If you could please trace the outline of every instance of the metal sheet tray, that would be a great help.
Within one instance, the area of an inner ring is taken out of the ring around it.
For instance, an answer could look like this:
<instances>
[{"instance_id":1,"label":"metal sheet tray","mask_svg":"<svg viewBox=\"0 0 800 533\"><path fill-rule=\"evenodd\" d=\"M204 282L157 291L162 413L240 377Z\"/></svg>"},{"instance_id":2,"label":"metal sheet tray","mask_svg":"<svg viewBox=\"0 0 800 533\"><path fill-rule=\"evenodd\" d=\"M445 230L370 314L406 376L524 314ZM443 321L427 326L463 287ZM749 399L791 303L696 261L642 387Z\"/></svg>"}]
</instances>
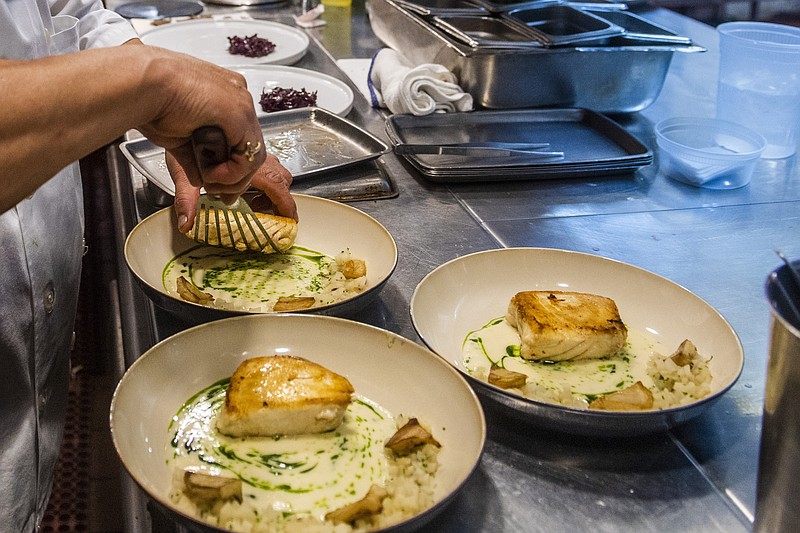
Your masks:
<instances>
[{"instance_id":1,"label":"metal sheet tray","mask_svg":"<svg viewBox=\"0 0 800 533\"><path fill-rule=\"evenodd\" d=\"M320 108L302 108L269 114L259 119L267 150L274 154L292 174L295 181L329 172L374 159L389 151L389 147L382 141L350 121ZM143 138L124 142L119 146L122 152L135 169L166 193L174 196L174 186L167 170L164 158L164 149Z\"/></svg>"},{"instance_id":2,"label":"metal sheet tray","mask_svg":"<svg viewBox=\"0 0 800 533\"><path fill-rule=\"evenodd\" d=\"M425 176L435 181L454 183L463 182L580 177L630 173L653 162L653 152L609 117L581 107L557 109L511 110L432 115L421 117L406 115L394 115L387 119L386 130L393 143L432 144L475 142L550 142L549 150L564 151L564 158L556 161L542 161L518 155L491 157L447 156L439 155L403 155L407 160Z\"/></svg>"}]
</instances>

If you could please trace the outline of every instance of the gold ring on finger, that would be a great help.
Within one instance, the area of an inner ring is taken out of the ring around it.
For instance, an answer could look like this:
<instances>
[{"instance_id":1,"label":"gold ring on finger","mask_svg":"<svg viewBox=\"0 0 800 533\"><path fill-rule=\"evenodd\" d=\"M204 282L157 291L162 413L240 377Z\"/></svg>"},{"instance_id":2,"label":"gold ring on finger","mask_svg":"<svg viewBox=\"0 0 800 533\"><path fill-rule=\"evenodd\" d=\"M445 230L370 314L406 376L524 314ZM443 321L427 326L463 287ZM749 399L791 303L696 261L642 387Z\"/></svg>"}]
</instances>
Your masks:
<instances>
[{"instance_id":1,"label":"gold ring on finger","mask_svg":"<svg viewBox=\"0 0 800 533\"><path fill-rule=\"evenodd\" d=\"M260 152L262 145L260 140L254 147L251 142L247 142L244 154L248 161L251 162L253 161L256 154Z\"/></svg>"}]
</instances>

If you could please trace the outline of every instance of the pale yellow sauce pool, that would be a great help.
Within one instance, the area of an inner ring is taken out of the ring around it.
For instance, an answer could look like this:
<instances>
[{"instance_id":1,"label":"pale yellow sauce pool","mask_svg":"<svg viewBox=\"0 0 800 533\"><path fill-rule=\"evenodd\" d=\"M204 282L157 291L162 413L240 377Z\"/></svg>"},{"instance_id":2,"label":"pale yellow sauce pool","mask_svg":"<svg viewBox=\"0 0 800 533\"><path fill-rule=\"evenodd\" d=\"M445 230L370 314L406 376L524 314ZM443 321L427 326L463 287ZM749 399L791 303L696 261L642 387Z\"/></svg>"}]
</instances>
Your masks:
<instances>
[{"instance_id":1,"label":"pale yellow sauce pool","mask_svg":"<svg viewBox=\"0 0 800 533\"><path fill-rule=\"evenodd\" d=\"M322 520L325 513L360 499L373 483L383 486L388 475L388 463L384 451L384 443L396 430L395 420L388 412L366 398L357 396L347 409L343 423L335 430L326 433L268 438L231 438L216 430L217 413L223 404L229 380L224 380L201 391L187 402L170 423L167 448L168 466L181 470L190 469L213 474L239 477L243 482L243 500L256 509L269 509L288 514L310 515Z\"/></svg>"},{"instance_id":2,"label":"pale yellow sauce pool","mask_svg":"<svg viewBox=\"0 0 800 533\"><path fill-rule=\"evenodd\" d=\"M177 279L182 276L188 279L201 291L214 296L214 301L208 305L216 308L261 312L271 311L279 297L314 296L317 301L315 306L331 304L353 294L342 290L330 291L335 264L335 259L319 252L296 246L284 254L266 254L199 245L179 254L165 266L162 276L162 282L166 292L178 298Z\"/></svg>"},{"instance_id":3,"label":"pale yellow sauce pool","mask_svg":"<svg viewBox=\"0 0 800 533\"><path fill-rule=\"evenodd\" d=\"M462 346L463 364L469 373L485 381L493 363L509 370L522 373L528 376L528 383L534 383L552 391L558 391L566 386L575 398L581 401L589 401L598 395L614 392L640 381L648 388L652 388L652 381L646 370L648 361L654 353L663 354L670 353L654 339L643 331L629 330L626 346L620 353L601 359L555 362L528 361L519 356L520 337L515 328L502 318L493 320L478 330L468 334Z\"/></svg>"}]
</instances>

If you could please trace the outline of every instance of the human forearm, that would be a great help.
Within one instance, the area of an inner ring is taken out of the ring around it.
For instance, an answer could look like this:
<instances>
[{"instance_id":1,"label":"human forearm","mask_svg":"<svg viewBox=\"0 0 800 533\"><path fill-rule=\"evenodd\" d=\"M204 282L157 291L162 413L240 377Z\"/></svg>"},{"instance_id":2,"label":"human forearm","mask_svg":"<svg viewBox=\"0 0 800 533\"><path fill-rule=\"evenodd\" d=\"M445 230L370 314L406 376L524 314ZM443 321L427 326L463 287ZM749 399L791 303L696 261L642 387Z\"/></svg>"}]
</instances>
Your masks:
<instances>
[{"instance_id":1,"label":"human forearm","mask_svg":"<svg viewBox=\"0 0 800 533\"><path fill-rule=\"evenodd\" d=\"M263 152L252 161L243 156L246 143L256 144L263 141L250 96L242 77L230 71L173 52L145 46L121 46L29 61L0 61L0 94L4 94L4 104L0 112L0 213L12 207L66 165L116 138L129 129L138 128L154 142L174 151L192 178L199 182L198 170L192 166L188 144L192 130L205 125L216 125L222 128L233 151L229 162L212 170L204 177L206 186L228 193L239 193L249 182L250 175L264 159Z\"/></svg>"},{"instance_id":2,"label":"human forearm","mask_svg":"<svg viewBox=\"0 0 800 533\"><path fill-rule=\"evenodd\" d=\"M147 71L153 58L139 50L132 54L129 49L145 47L119 47L28 61L0 61L0 94L4 94L4 104L0 109L0 213L6 210L28 195L63 167L117 137L133 125L145 122L157 113L160 105L154 81L148 81Z\"/></svg>"}]
</instances>

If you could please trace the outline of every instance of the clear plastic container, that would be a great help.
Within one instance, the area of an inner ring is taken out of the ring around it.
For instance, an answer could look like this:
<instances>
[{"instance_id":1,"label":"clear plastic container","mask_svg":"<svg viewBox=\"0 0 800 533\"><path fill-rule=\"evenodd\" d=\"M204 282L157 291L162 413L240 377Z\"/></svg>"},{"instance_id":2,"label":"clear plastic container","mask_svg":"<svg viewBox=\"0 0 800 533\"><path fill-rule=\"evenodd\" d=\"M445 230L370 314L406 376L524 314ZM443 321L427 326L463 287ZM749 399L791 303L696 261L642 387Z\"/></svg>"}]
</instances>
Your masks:
<instances>
[{"instance_id":1,"label":"clear plastic container","mask_svg":"<svg viewBox=\"0 0 800 533\"><path fill-rule=\"evenodd\" d=\"M720 45L719 79L716 118L736 122L756 131L765 137L768 144L761 157L773 159L789 157L795 153L800 129L800 28L771 23L757 22L731 22L722 24L717 27Z\"/></svg>"},{"instance_id":2,"label":"clear plastic container","mask_svg":"<svg viewBox=\"0 0 800 533\"><path fill-rule=\"evenodd\" d=\"M663 120L656 125L655 130L659 152L659 164L663 173L672 179L699 187L711 189L732 189L744 186L749 183L753 171L766 145L764 137L755 131L735 123L718 119L681 117Z\"/></svg>"}]
</instances>

